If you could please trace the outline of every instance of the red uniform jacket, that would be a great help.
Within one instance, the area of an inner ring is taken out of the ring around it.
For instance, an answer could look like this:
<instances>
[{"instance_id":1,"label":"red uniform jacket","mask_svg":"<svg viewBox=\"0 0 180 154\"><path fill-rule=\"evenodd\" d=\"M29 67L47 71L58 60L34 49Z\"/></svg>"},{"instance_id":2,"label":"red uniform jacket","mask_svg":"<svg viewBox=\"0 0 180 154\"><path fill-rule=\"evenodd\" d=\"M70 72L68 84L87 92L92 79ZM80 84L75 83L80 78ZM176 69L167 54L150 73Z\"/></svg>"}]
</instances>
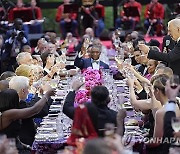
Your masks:
<instances>
[{"instance_id":1,"label":"red uniform jacket","mask_svg":"<svg viewBox=\"0 0 180 154\"><path fill-rule=\"evenodd\" d=\"M63 20L62 14L63 16L64 9L64 5L63 4L59 6L56 14L56 21L59 22L62 18ZM70 19L74 19L75 20L77 18L77 14L75 13L70 13L69 17Z\"/></svg>"},{"instance_id":2,"label":"red uniform jacket","mask_svg":"<svg viewBox=\"0 0 180 154\"><path fill-rule=\"evenodd\" d=\"M40 7L36 7L34 8L36 12L36 19L40 20L41 18L42 20L42 12ZM31 7L28 9L33 9Z\"/></svg>"},{"instance_id":3,"label":"red uniform jacket","mask_svg":"<svg viewBox=\"0 0 180 154\"><path fill-rule=\"evenodd\" d=\"M20 10L24 11L22 10L26 11L27 9L27 11L33 9L30 7L23 7L19 8L17 7L15 8L14 8L9 11L8 18L9 21L13 22L15 18L14 15L15 12ZM36 19L42 19L42 15L41 8L37 7L35 7L36 15Z\"/></svg>"},{"instance_id":4,"label":"red uniform jacket","mask_svg":"<svg viewBox=\"0 0 180 154\"><path fill-rule=\"evenodd\" d=\"M145 18L154 19L163 19L164 17L164 9L163 5L158 2L155 4L153 4L151 3L147 5L145 11L145 15L144 13Z\"/></svg>"},{"instance_id":5,"label":"red uniform jacket","mask_svg":"<svg viewBox=\"0 0 180 154\"><path fill-rule=\"evenodd\" d=\"M134 1L136 2L130 3L131 2L125 3L123 7L127 7L125 8L130 7L137 7L140 15L141 13L142 5L138 2ZM136 16L138 17L134 17L135 21L139 22L140 20L140 16ZM124 16L125 15L123 10L120 14L120 16Z\"/></svg>"},{"instance_id":6,"label":"red uniform jacket","mask_svg":"<svg viewBox=\"0 0 180 154\"><path fill-rule=\"evenodd\" d=\"M96 4L95 7L96 12L97 11L99 18L104 18L105 14L105 10L104 6L100 4Z\"/></svg>"}]
</instances>

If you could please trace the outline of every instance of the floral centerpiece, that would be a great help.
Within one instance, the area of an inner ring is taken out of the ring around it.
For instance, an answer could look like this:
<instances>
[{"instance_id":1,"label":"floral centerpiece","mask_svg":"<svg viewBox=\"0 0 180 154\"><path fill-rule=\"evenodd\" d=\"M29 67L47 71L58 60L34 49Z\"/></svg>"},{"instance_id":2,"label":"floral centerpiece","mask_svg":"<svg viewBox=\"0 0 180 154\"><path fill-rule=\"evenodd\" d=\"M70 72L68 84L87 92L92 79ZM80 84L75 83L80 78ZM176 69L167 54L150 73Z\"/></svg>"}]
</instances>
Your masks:
<instances>
[{"instance_id":1,"label":"floral centerpiece","mask_svg":"<svg viewBox=\"0 0 180 154\"><path fill-rule=\"evenodd\" d=\"M96 70L91 68L93 67L89 67L86 69L82 70L82 74L85 78L85 88L84 90L80 90L76 92L75 101L74 106L77 107L79 103L80 104L85 103L85 102L89 102L91 101L90 94L91 89L95 86L102 85L102 74L101 70Z\"/></svg>"}]
</instances>

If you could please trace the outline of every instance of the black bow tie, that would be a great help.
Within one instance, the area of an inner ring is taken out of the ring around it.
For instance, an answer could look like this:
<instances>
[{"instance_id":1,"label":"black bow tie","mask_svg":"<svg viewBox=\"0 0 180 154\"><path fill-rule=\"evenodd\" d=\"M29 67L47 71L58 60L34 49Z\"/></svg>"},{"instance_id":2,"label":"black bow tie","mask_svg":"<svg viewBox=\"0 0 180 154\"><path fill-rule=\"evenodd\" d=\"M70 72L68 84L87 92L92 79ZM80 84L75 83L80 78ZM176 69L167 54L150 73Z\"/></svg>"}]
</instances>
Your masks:
<instances>
[{"instance_id":1,"label":"black bow tie","mask_svg":"<svg viewBox=\"0 0 180 154\"><path fill-rule=\"evenodd\" d=\"M93 60L92 63L97 63L98 65L99 61L100 60Z\"/></svg>"}]
</instances>

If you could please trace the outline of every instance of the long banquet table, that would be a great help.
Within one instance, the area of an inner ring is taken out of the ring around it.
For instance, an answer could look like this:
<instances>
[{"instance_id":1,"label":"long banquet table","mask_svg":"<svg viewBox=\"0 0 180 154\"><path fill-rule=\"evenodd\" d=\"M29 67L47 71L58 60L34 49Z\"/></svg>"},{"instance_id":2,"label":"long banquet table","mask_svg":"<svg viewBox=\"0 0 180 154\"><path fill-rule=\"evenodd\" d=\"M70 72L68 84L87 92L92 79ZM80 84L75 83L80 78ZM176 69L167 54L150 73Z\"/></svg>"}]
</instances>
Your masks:
<instances>
[{"instance_id":1,"label":"long banquet table","mask_svg":"<svg viewBox=\"0 0 180 154\"><path fill-rule=\"evenodd\" d=\"M65 96L64 94L67 94L67 92L61 93L61 96L57 96L53 99L59 101L55 101L50 109L52 112L54 105L55 107L59 105L59 108L54 108L55 114L51 112L50 112L48 116L44 118L40 128L37 129L36 139L35 140L32 147L34 153L38 151L38 153L48 154L49 153L54 153L58 150L63 148L66 143L67 138L70 132L62 128L63 130L63 136L61 133L61 136L56 136L58 135L53 136L56 132L56 122L59 114L62 114L62 115L61 119L66 118L67 119L66 115L63 114L62 113L62 108ZM130 119L142 120L141 119L141 115L136 113L133 109L129 101L129 90L127 85L126 84L126 80L114 80L114 85L116 85L117 89L117 99L119 95L123 95L124 96L124 100L123 104L119 104L118 100L116 103L114 101L109 103L109 107L114 110L118 111L118 109L123 107L123 108L127 109L127 115L125 119L125 123ZM126 130L125 131L125 136L129 136L130 135L133 140L132 141L137 144L135 144L134 149L136 151L141 151L142 154L144 149L144 146L141 141L142 141L142 131L138 131L141 129L139 127L135 127L135 130L131 127L129 130L128 126L125 126ZM54 125L50 125L50 130L47 129L46 126L49 122L53 124L53 119L54 121ZM37 136L42 133L42 132L47 134L44 136ZM110 90L110 91L111 98L114 92L113 90ZM43 128L44 129L46 130L44 132ZM63 93L64 96L62 96ZM54 131L53 129L54 126Z\"/></svg>"}]
</instances>

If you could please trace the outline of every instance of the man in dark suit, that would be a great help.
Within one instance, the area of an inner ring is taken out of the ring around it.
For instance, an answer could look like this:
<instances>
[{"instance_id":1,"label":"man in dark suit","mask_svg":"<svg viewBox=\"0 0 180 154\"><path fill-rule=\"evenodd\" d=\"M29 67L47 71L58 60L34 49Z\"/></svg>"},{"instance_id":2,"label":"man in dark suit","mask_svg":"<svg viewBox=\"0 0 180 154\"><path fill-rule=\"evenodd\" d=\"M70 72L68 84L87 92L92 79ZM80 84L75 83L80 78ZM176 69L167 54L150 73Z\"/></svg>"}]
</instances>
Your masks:
<instances>
[{"instance_id":1,"label":"man in dark suit","mask_svg":"<svg viewBox=\"0 0 180 154\"><path fill-rule=\"evenodd\" d=\"M48 99L46 103L44 106L41 111L37 114L28 118L24 119L22 119L21 124L21 128L18 135L19 135L19 138L22 142L31 146L34 140L34 139L36 132L35 126L33 120L33 118L42 118L48 114L49 113L49 109L50 105ZM36 97L33 99L28 103L25 101L29 92L28 90L29 84L29 82L27 78L22 76L15 76L12 80L9 85L10 89L13 89L17 91L20 100L19 107L20 109L27 108L27 107L31 107L41 99Z\"/></svg>"},{"instance_id":2,"label":"man in dark suit","mask_svg":"<svg viewBox=\"0 0 180 154\"><path fill-rule=\"evenodd\" d=\"M171 51L174 47L176 42L172 39L170 35L166 35L165 37L164 35L162 46L162 51L163 53L167 53ZM166 62L161 62L167 66L168 66L170 65Z\"/></svg>"},{"instance_id":3,"label":"man in dark suit","mask_svg":"<svg viewBox=\"0 0 180 154\"><path fill-rule=\"evenodd\" d=\"M117 112L113 111L115 110L112 110L107 106L109 102L109 92L107 88L103 86L95 86L91 91L91 101L94 106L95 104L95 108L97 109L98 114L98 118L96 123L98 131L99 136L103 136L103 131L106 123L112 123L116 125L117 125L116 119L117 115ZM67 115L69 118L73 119L74 117L75 108L74 107L74 102L76 93L75 93L83 83L82 82L77 80L78 81L74 81L72 85L72 89L75 91L70 91L67 96L63 107L63 113ZM94 119L90 119L93 121L94 121ZM91 113L88 114L92 115L91 114ZM88 104L87 102L86 105ZM89 112L89 110L87 111Z\"/></svg>"},{"instance_id":4,"label":"man in dark suit","mask_svg":"<svg viewBox=\"0 0 180 154\"><path fill-rule=\"evenodd\" d=\"M163 53L167 53L171 51L174 47L176 42L172 39L170 35L165 35L167 36L164 36L162 45L162 49Z\"/></svg>"},{"instance_id":5,"label":"man in dark suit","mask_svg":"<svg viewBox=\"0 0 180 154\"><path fill-rule=\"evenodd\" d=\"M147 45L141 44L139 46L140 50L144 52L144 53L148 53L148 58L169 63L169 67L173 70L174 74L179 75L180 77L180 70L178 66L180 65L180 25L180 19L176 18L168 22L168 30L169 34L172 38L172 39L176 41L177 43L173 49L168 53L164 53L160 52L159 48L155 47L148 47Z\"/></svg>"},{"instance_id":6,"label":"man in dark suit","mask_svg":"<svg viewBox=\"0 0 180 154\"><path fill-rule=\"evenodd\" d=\"M101 67L105 69L109 69L109 66L103 62L99 60L99 59L101 52L101 46L95 45L93 45L90 50L90 58L83 58L83 57L86 53L86 51L82 51L81 49L81 51L77 56L75 59L74 64L76 66L81 69L85 69L89 67L93 67L91 68L99 70L100 68Z\"/></svg>"}]
</instances>

